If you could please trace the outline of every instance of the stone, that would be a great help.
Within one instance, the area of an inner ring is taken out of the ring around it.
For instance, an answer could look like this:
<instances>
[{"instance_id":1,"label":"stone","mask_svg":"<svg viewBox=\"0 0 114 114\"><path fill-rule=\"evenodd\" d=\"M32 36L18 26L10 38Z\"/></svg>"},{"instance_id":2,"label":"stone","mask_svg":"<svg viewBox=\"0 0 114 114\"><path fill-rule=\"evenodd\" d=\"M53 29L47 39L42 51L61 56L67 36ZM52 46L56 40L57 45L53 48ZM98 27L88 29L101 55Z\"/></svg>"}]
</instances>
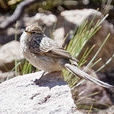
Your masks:
<instances>
[{"instance_id":1,"label":"stone","mask_svg":"<svg viewBox=\"0 0 114 114\"><path fill-rule=\"evenodd\" d=\"M108 109L99 111L97 114L114 114L114 105L112 106Z\"/></svg>"},{"instance_id":2,"label":"stone","mask_svg":"<svg viewBox=\"0 0 114 114\"><path fill-rule=\"evenodd\" d=\"M40 78L43 72L42 71L38 72L16 77L12 79L6 81L0 84L0 113L5 113L3 114L10 113L8 114L14 113L14 114L18 113L25 114L29 113L30 114L78 114L83 114L83 113L77 110L73 100L72 97L69 86L63 80L60 76L56 76L56 74L48 74L42 78Z\"/></svg>"},{"instance_id":3,"label":"stone","mask_svg":"<svg viewBox=\"0 0 114 114\"><path fill-rule=\"evenodd\" d=\"M15 60L20 60L24 58L22 54L21 55L20 44L18 41L12 41L4 45L0 48L0 70L4 72L5 72L9 71L13 69L15 65L13 64L15 64Z\"/></svg>"},{"instance_id":4,"label":"stone","mask_svg":"<svg viewBox=\"0 0 114 114\"><path fill-rule=\"evenodd\" d=\"M12 78L18 75L17 74L17 73L13 71L9 72L5 72L5 73L0 72L0 83L4 81Z\"/></svg>"},{"instance_id":5,"label":"stone","mask_svg":"<svg viewBox=\"0 0 114 114\"><path fill-rule=\"evenodd\" d=\"M88 110L91 108L91 110L95 111L95 109L100 109L98 110L105 109L106 109L113 105L113 101L109 95L110 94L106 91L108 91L111 89L106 89L89 81L85 80L84 80L79 84L78 85L78 86L73 88L71 92L72 92L72 98L73 98L76 105L79 109L83 109ZM98 78L98 77L93 70L89 70L88 73L92 76Z\"/></svg>"}]
</instances>

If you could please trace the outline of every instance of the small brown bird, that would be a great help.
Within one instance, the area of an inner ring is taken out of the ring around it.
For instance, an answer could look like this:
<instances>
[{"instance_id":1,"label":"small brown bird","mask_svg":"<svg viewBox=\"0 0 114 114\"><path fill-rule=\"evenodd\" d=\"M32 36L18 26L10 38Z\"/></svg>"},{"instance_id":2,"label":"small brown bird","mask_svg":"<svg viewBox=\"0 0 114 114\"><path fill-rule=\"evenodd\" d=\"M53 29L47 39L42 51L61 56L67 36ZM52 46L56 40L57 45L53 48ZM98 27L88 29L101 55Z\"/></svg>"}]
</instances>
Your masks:
<instances>
[{"instance_id":1,"label":"small brown bird","mask_svg":"<svg viewBox=\"0 0 114 114\"><path fill-rule=\"evenodd\" d=\"M83 78L91 81L103 87L108 88L112 88L113 86L104 82L101 81L91 76L85 72L81 70L75 65L72 64L71 61L75 61L76 63L76 59L71 56L69 52L65 51L62 47L59 47L57 43L52 39L46 36L42 30L39 26L32 25L27 27L26 28L22 35L20 40L22 51L24 56L32 65L41 70L45 70L43 71L48 72L60 71L64 68L68 69L71 72L76 75L78 75Z\"/></svg>"}]
</instances>

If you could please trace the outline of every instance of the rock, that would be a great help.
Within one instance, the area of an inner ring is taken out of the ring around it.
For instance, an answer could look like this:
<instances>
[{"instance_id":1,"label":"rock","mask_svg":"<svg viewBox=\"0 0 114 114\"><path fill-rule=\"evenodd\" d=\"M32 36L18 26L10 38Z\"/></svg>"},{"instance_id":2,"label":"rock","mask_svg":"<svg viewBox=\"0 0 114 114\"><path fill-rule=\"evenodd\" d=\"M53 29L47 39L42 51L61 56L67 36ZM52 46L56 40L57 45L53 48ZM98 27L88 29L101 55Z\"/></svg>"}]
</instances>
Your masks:
<instances>
[{"instance_id":1,"label":"rock","mask_svg":"<svg viewBox=\"0 0 114 114\"><path fill-rule=\"evenodd\" d=\"M17 24L14 25L13 27L10 27L4 31L0 31L0 45L2 45L7 43L10 42L10 41L15 40L15 34L17 38L16 39L19 40L19 38L22 32L22 30L20 26L23 26L21 25L22 22L18 21L16 22ZM8 15L2 15L0 16L0 26L3 21L6 20L9 16ZM15 26L15 25L17 25ZM16 27L17 26L17 27Z\"/></svg>"},{"instance_id":2,"label":"rock","mask_svg":"<svg viewBox=\"0 0 114 114\"><path fill-rule=\"evenodd\" d=\"M112 106L108 109L104 110L98 112L97 114L114 114L114 105Z\"/></svg>"},{"instance_id":3,"label":"rock","mask_svg":"<svg viewBox=\"0 0 114 114\"><path fill-rule=\"evenodd\" d=\"M12 41L4 45L0 48L0 70L4 72L6 72L13 69L14 67L15 60L19 60L23 59L23 55L21 54L20 47L20 43L17 41Z\"/></svg>"},{"instance_id":4,"label":"rock","mask_svg":"<svg viewBox=\"0 0 114 114\"><path fill-rule=\"evenodd\" d=\"M0 72L0 83L4 81L12 78L16 76L17 76L17 72L16 74L13 70L12 72L6 72L4 73Z\"/></svg>"},{"instance_id":5,"label":"rock","mask_svg":"<svg viewBox=\"0 0 114 114\"><path fill-rule=\"evenodd\" d=\"M57 30L61 28L64 28L64 33L62 29L60 33L60 30L59 33L63 34L59 36L58 37L58 33L53 35L55 36L54 37L57 42L61 41L59 40L62 39L62 43L64 43L64 39L65 37L67 38L66 43L67 42L73 37L73 34L81 24L83 24L85 20L87 20L91 21L93 18L94 17L96 16L96 19L101 18L102 14L99 12L93 9L85 9L81 10L70 10L61 12L60 16L58 17L57 26ZM65 36L67 35L67 37Z\"/></svg>"},{"instance_id":6,"label":"rock","mask_svg":"<svg viewBox=\"0 0 114 114\"><path fill-rule=\"evenodd\" d=\"M37 13L34 17L35 22L36 21L39 21L39 24L45 24L47 26L52 26L56 21L57 23L57 18L54 14L48 13L49 14L41 13Z\"/></svg>"},{"instance_id":7,"label":"rock","mask_svg":"<svg viewBox=\"0 0 114 114\"><path fill-rule=\"evenodd\" d=\"M84 114L79 111L75 109L75 105L71 96L70 89L67 84L63 80L60 76L56 76L53 74L47 75L40 79L41 76L43 72L42 71L40 72L34 73L22 76L19 76L4 82L0 84L0 113L5 113L3 114L9 113L9 114L13 113L17 114L15 113L28 114L26 113L33 114L74 114L78 113L79 114Z\"/></svg>"},{"instance_id":8,"label":"rock","mask_svg":"<svg viewBox=\"0 0 114 114\"><path fill-rule=\"evenodd\" d=\"M95 109L106 109L110 107L112 104L113 106L113 101L111 100L111 96L110 98L108 91L107 93L107 89L104 88L89 81L84 81L84 82L80 84L81 85L72 89L72 96L77 107L81 109L91 110L90 109L95 111ZM96 74L92 71L89 71L89 73L90 75L95 77L97 78Z\"/></svg>"},{"instance_id":9,"label":"rock","mask_svg":"<svg viewBox=\"0 0 114 114\"><path fill-rule=\"evenodd\" d=\"M102 80L102 81L110 83L112 85L114 85L114 70L110 70L112 71L107 71L103 73L99 73L97 74L99 78L100 76L100 80ZM112 88L108 89L107 88L107 92L110 97L113 104L114 104L114 89Z\"/></svg>"},{"instance_id":10,"label":"rock","mask_svg":"<svg viewBox=\"0 0 114 114\"><path fill-rule=\"evenodd\" d=\"M101 18L102 14L98 11L93 9L84 9L82 10L70 10L61 12L61 16L63 16L65 20L66 20L71 23L76 24L74 25L79 26L87 19L91 20L95 15L97 18Z\"/></svg>"}]
</instances>

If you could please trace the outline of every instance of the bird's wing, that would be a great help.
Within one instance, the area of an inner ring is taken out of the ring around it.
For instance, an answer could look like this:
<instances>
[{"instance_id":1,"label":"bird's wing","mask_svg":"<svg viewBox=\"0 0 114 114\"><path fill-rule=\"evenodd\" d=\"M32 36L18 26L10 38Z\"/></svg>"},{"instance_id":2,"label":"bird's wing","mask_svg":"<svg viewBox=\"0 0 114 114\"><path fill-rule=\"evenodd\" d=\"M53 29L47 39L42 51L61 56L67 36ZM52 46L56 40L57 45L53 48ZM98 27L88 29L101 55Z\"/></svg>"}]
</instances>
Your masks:
<instances>
[{"instance_id":1,"label":"bird's wing","mask_svg":"<svg viewBox=\"0 0 114 114\"><path fill-rule=\"evenodd\" d=\"M76 59L71 56L69 52L65 51L62 47L59 47L57 43L55 43L57 42L51 39L46 36L42 37L44 38L39 38L37 39L36 37L35 41L33 38L31 42L32 44L31 43L32 47L31 45L29 48L32 54L33 53L39 55L44 55L57 58L63 58L70 59L74 61L78 61ZM34 44L34 46L32 45Z\"/></svg>"},{"instance_id":2,"label":"bird's wing","mask_svg":"<svg viewBox=\"0 0 114 114\"><path fill-rule=\"evenodd\" d=\"M48 56L51 56L59 58L66 58L74 60L77 60L71 56L69 52L68 52L62 48L59 47L57 43L53 40L49 38L44 39L46 38L42 39L42 40L40 44L40 48L41 52Z\"/></svg>"}]
</instances>

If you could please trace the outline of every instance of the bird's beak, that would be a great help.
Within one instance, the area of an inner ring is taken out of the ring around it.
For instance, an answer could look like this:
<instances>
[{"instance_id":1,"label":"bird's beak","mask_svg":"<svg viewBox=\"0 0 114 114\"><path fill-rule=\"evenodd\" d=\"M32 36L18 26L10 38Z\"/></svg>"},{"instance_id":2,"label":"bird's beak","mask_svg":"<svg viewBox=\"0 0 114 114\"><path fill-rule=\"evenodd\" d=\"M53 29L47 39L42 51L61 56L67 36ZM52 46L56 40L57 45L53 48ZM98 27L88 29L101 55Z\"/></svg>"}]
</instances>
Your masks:
<instances>
[{"instance_id":1,"label":"bird's beak","mask_svg":"<svg viewBox=\"0 0 114 114\"><path fill-rule=\"evenodd\" d=\"M25 31L26 33L30 34L32 33L26 30Z\"/></svg>"},{"instance_id":2,"label":"bird's beak","mask_svg":"<svg viewBox=\"0 0 114 114\"><path fill-rule=\"evenodd\" d=\"M25 32L29 33L26 29Z\"/></svg>"}]
</instances>

